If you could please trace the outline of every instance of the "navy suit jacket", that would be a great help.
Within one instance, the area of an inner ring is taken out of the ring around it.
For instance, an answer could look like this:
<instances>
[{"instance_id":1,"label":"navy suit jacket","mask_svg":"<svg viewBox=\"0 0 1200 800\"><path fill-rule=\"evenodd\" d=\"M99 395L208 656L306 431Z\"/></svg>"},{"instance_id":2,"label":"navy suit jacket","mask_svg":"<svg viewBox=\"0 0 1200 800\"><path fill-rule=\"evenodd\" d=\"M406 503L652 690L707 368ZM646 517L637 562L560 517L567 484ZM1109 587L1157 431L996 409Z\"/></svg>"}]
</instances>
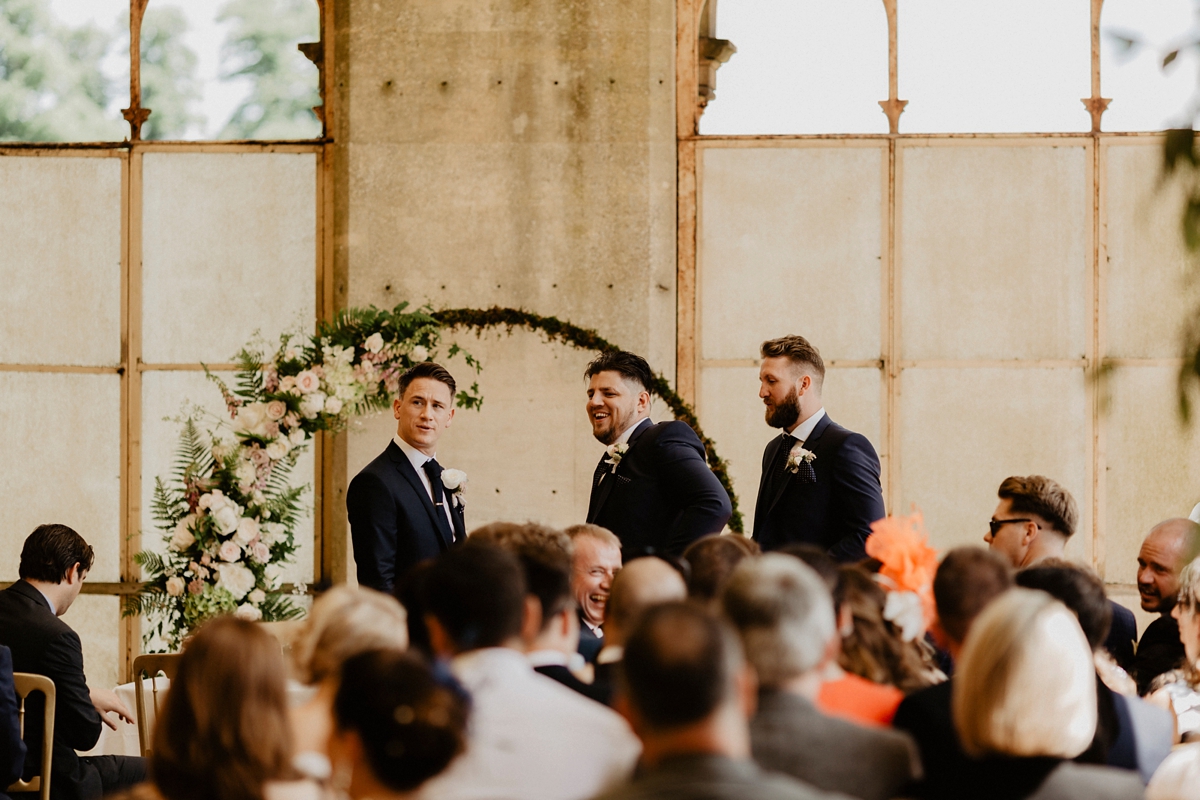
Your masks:
<instances>
[{"instance_id":1,"label":"navy suit jacket","mask_svg":"<svg viewBox=\"0 0 1200 800\"><path fill-rule=\"evenodd\" d=\"M55 682L56 705L51 787L51 798L99 798L103 791L99 770L76 756L76 750L87 751L94 747L100 736L102 724L99 713L92 704L85 676L81 643L78 635L55 615L44 596L28 582L19 581L0 593L0 642L11 650L13 671L44 675ZM36 692L26 702L25 741L28 749L24 772L26 779L40 773L43 732L44 698Z\"/></svg>"},{"instance_id":2,"label":"navy suit jacket","mask_svg":"<svg viewBox=\"0 0 1200 800\"><path fill-rule=\"evenodd\" d=\"M395 584L405 573L419 562L436 557L455 543L465 540L465 524L462 504L452 504L453 530L440 509L436 509L416 470L404 452L392 441L385 450L351 480L347 494L347 506L359 584L391 594Z\"/></svg>"},{"instance_id":3,"label":"navy suit jacket","mask_svg":"<svg viewBox=\"0 0 1200 800\"><path fill-rule=\"evenodd\" d=\"M0 791L18 780L22 774L26 755L26 748L20 734L19 702L15 692L11 652L7 647L0 645Z\"/></svg>"},{"instance_id":4,"label":"navy suit jacket","mask_svg":"<svg viewBox=\"0 0 1200 800\"><path fill-rule=\"evenodd\" d=\"M587 521L609 529L621 539L624 558L635 557L650 547L661 553L678 555L695 539L721 531L732 514L732 506L727 493L707 464L704 447L693 429L682 421L669 421L656 424L645 420L635 429L628 442L629 447L614 470L605 470L600 482L592 487Z\"/></svg>"},{"instance_id":5,"label":"navy suit jacket","mask_svg":"<svg viewBox=\"0 0 1200 800\"><path fill-rule=\"evenodd\" d=\"M816 456L811 463L816 478L815 482L804 482L800 474L785 473L782 478L770 474L784 447L791 447L795 440L776 437L766 447L755 515L753 537L766 552L794 543L811 543L826 549L839 562L854 562L866 557L864 547L871 523L885 517L880 478L880 462L874 449L866 437L843 428L824 415L803 445Z\"/></svg>"}]
</instances>

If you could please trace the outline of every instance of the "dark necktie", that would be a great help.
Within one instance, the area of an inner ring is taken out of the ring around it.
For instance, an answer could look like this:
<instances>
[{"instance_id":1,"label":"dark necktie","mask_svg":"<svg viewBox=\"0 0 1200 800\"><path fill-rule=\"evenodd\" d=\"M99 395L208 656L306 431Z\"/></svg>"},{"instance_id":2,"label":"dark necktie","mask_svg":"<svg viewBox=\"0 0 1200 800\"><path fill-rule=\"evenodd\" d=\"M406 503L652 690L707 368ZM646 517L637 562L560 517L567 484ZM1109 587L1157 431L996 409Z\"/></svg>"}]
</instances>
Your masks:
<instances>
[{"instance_id":1,"label":"dark necktie","mask_svg":"<svg viewBox=\"0 0 1200 800\"><path fill-rule=\"evenodd\" d=\"M773 486L779 486L786 477L787 461L792 449L798 441L789 433L785 431L781 437L781 444L770 471L771 480Z\"/></svg>"},{"instance_id":2,"label":"dark necktie","mask_svg":"<svg viewBox=\"0 0 1200 800\"><path fill-rule=\"evenodd\" d=\"M422 466L429 478L431 486L433 499L438 518L439 526L443 523L449 524L445 510L445 504L446 500L441 477L443 469L435 459L431 458ZM451 538L453 538L453 531L451 527Z\"/></svg>"},{"instance_id":3,"label":"dark necktie","mask_svg":"<svg viewBox=\"0 0 1200 800\"><path fill-rule=\"evenodd\" d=\"M593 490L598 487L606 472L611 468L611 464L607 463L609 457L607 450L601 457L594 472L593 481Z\"/></svg>"}]
</instances>

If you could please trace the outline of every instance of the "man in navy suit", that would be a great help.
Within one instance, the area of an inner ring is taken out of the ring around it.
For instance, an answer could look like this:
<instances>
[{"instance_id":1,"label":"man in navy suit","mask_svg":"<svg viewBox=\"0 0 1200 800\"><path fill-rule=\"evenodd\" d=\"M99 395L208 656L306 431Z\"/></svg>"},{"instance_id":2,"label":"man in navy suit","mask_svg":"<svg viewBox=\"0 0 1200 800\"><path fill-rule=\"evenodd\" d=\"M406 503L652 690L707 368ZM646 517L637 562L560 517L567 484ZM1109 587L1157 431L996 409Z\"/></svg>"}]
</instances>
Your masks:
<instances>
[{"instance_id":1,"label":"man in navy suit","mask_svg":"<svg viewBox=\"0 0 1200 800\"><path fill-rule=\"evenodd\" d=\"M587 522L609 529L620 538L625 561L653 551L677 556L695 539L722 531L732 512L729 496L707 464L704 447L690 426L677 420L654 424L650 419L652 373L646 361L633 353L617 351L602 353L584 372L589 381L586 409L596 439L608 446L594 473Z\"/></svg>"},{"instance_id":2,"label":"man in navy suit","mask_svg":"<svg viewBox=\"0 0 1200 800\"><path fill-rule=\"evenodd\" d=\"M766 422L784 431L766 446L755 514L753 537L766 552L794 543L812 543L824 548L839 562L853 562L865 558L864 544L873 522L885 517L878 456L867 438L833 422L824 410L821 393L826 369L818 350L802 337L793 335L763 342L759 395L766 407Z\"/></svg>"},{"instance_id":3,"label":"man in navy suit","mask_svg":"<svg viewBox=\"0 0 1200 800\"><path fill-rule=\"evenodd\" d=\"M454 418L455 380L445 368L431 361L412 366L401 378L393 408L398 431L387 448L351 481L346 498L359 584L391 594L396 582L417 563L435 557L465 539L464 505L460 497L465 476L444 470L435 458L437 443Z\"/></svg>"}]
</instances>

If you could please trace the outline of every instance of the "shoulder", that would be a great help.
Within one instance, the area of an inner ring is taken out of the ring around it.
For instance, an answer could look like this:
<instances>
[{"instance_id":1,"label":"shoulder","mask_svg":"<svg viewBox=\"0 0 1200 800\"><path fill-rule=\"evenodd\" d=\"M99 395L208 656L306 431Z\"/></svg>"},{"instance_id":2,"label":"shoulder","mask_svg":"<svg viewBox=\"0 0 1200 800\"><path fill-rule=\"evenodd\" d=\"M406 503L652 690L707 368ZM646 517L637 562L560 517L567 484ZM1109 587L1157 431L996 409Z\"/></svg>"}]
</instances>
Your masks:
<instances>
[{"instance_id":1,"label":"shoulder","mask_svg":"<svg viewBox=\"0 0 1200 800\"><path fill-rule=\"evenodd\" d=\"M1075 763L1067 760L1053 770L1039 789L1030 796L1030 800L1072 800L1076 798L1091 800L1132 800L1143 797L1145 788L1136 772L1113 767Z\"/></svg>"},{"instance_id":2,"label":"shoulder","mask_svg":"<svg viewBox=\"0 0 1200 800\"><path fill-rule=\"evenodd\" d=\"M683 442L700 446L700 439L691 426L684 422L676 420L669 420L650 425L640 438L649 443L678 443Z\"/></svg>"},{"instance_id":3,"label":"shoulder","mask_svg":"<svg viewBox=\"0 0 1200 800\"><path fill-rule=\"evenodd\" d=\"M1148 788L1148 795L1152 797L1186 797L1194 791L1195 776L1200 768L1200 744L1187 744L1176 749L1163 760L1151 779Z\"/></svg>"}]
</instances>

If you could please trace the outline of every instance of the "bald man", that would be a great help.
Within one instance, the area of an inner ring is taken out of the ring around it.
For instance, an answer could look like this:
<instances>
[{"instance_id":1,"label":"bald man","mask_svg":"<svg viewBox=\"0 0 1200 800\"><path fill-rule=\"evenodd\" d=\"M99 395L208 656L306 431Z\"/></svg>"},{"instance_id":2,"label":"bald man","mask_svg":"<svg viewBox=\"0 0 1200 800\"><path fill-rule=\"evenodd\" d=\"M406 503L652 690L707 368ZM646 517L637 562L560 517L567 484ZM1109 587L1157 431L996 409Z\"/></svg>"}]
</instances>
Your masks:
<instances>
[{"instance_id":1,"label":"bald man","mask_svg":"<svg viewBox=\"0 0 1200 800\"><path fill-rule=\"evenodd\" d=\"M1149 533L1142 544L1138 557L1137 581L1142 610L1161 615L1147 627L1137 646L1134 675L1140 694L1146 694L1155 677L1178 667L1185 654L1180 638L1178 623L1171 615L1179 588L1180 572L1200 543L1200 525L1187 519L1178 518L1159 523Z\"/></svg>"},{"instance_id":2,"label":"bald man","mask_svg":"<svg viewBox=\"0 0 1200 800\"><path fill-rule=\"evenodd\" d=\"M663 603L687 599L687 589L682 575L668 562L658 557L646 556L627 562L613 581L606 609L604 647L597 656L594 685L602 691L608 703L611 704L612 689L615 684L616 669L623 657L625 641L640 617L649 608Z\"/></svg>"}]
</instances>

